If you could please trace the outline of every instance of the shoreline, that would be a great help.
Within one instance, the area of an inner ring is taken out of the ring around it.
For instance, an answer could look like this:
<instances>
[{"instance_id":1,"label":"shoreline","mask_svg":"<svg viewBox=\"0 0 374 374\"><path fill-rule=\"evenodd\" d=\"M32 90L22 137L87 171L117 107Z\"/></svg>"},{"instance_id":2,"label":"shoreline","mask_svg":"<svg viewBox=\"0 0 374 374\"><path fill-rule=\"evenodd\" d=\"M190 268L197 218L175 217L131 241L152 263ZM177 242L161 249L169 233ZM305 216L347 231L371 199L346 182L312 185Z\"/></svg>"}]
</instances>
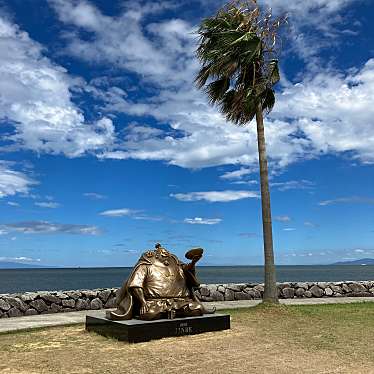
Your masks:
<instances>
[{"instance_id":1,"label":"shoreline","mask_svg":"<svg viewBox=\"0 0 374 374\"><path fill-rule=\"evenodd\" d=\"M44 291L4 294L0 294L0 318L9 318L42 314L62 313L86 310L110 309L116 307L116 294L119 288L100 288L89 290L51 291ZM277 283L279 299L302 299L352 297L374 297L374 280L366 281L309 282L287 282ZM261 300L264 290L264 283L230 283L226 284L202 284L195 291L196 296L203 302L212 302L254 300Z\"/></svg>"}]
</instances>

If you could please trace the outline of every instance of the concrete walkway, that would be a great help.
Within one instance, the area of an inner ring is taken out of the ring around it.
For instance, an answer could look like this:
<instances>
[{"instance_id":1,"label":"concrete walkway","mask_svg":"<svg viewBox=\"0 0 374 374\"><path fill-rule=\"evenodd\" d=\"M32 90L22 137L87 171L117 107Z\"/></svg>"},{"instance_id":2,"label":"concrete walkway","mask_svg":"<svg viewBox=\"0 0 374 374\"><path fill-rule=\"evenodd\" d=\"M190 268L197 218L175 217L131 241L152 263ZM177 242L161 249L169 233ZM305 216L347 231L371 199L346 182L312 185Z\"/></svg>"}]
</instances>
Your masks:
<instances>
[{"instance_id":1,"label":"concrete walkway","mask_svg":"<svg viewBox=\"0 0 374 374\"><path fill-rule=\"evenodd\" d=\"M0 333L5 333L40 328L78 324L83 324L87 314L100 316L102 316L106 313L102 310L88 310L84 311L50 314L8 318L4 318L0 319ZM279 303L287 305L304 305L327 304L341 304L361 302L374 302L374 297L343 297L339 298L322 298L300 299L281 299ZM242 300L238 301L226 301L203 303L210 308L214 305L219 310L227 309L248 308L259 304L262 300Z\"/></svg>"}]
</instances>

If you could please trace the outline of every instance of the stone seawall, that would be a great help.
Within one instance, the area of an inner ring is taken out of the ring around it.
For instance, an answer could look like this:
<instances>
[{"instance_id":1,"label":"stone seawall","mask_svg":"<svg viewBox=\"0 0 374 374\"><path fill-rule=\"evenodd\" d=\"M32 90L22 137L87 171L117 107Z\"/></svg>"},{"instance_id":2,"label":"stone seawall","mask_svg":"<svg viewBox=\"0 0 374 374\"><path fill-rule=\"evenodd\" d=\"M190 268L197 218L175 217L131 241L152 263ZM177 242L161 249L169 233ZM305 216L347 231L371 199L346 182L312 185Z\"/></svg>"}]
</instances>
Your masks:
<instances>
[{"instance_id":1,"label":"stone seawall","mask_svg":"<svg viewBox=\"0 0 374 374\"><path fill-rule=\"evenodd\" d=\"M119 288L108 288L106 289L66 291L49 291L31 292L12 294L0 294L0 318L3 318L52 313L66 312L84 310L95 310L105 308L115 308L116 293ZM342 282L301 282L279 283L278 288L279 298L298 298L344 297L357 297L368 296L374 297L374 281L367 281L355 282L346 281ZM242 300L261 299L263 294L264 288L263 284L251 283L244 284L203 284L195 292L198 298L204 301L225 301Z\"/></svg>"}]
</instances>

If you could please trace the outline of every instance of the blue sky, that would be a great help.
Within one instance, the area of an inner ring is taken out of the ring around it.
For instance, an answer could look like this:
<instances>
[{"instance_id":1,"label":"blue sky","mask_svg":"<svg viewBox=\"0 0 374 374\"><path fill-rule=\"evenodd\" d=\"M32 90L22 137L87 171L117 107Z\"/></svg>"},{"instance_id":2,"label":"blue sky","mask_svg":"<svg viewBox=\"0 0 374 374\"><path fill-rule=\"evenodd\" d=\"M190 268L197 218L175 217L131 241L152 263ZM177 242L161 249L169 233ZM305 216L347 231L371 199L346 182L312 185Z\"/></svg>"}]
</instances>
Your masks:
<instances>
[{"instance_id":1,"label":"blue sky","mask_svg":"<svg viewBox=\"0 0 374 374\"><path fill-rule=\"evenodd\" d=\"M66 266L132 266L142 251L152 248L157 241L182 257L186 250L194 246L205 247L204 265L262 264L262 239L255 125L239 128L227 122L194 86L193 79L199 66L194 54L197 40L194 33L201 19L214 13L224 3L214 0L176 1L0 0L0 256L0 260ZM274 246L277 264L316 264L374 256L374 28L372 24L374 5L371 0L266 0L261 4L272 7L275 14L289 13L290 24L285 31L284 45L280 56L282 79L277 88L277 104L266 120L273 218Z\"/></svg>"}]
</instances>

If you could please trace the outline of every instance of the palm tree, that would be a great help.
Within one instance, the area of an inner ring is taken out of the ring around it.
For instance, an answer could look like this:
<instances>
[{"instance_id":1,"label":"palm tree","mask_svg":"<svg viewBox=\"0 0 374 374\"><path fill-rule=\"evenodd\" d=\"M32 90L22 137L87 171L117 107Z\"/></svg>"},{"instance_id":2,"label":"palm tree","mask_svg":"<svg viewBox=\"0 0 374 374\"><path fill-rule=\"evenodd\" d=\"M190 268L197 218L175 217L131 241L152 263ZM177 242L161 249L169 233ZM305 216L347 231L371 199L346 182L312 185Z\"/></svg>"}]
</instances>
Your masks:
<instances>
[{"instance_id":1,"label":"palm tree","mask_svg":"<svg viewBox=\"0 0 374 374\"><path fill-rule=\"evenodd\" d=\"M265 267L265 288L263 298L264 302L278 303L278 298L274 260L268 172L263 117L263 113L270 113L275 103L275 95L273 87L279 80L278 60L275 59L278 42L277 32L280 26L286 21L285 17L273 19L269 8L263 16L256 0L232 2L220 9L216 15L203 20L198 30L200 38L197 55L202 66L196 77L197 86L204 89L210 100L211 104L215 104L228 120L242 126L248 125L256 116L260 175Z\"/></svg>"}]
</instances>

